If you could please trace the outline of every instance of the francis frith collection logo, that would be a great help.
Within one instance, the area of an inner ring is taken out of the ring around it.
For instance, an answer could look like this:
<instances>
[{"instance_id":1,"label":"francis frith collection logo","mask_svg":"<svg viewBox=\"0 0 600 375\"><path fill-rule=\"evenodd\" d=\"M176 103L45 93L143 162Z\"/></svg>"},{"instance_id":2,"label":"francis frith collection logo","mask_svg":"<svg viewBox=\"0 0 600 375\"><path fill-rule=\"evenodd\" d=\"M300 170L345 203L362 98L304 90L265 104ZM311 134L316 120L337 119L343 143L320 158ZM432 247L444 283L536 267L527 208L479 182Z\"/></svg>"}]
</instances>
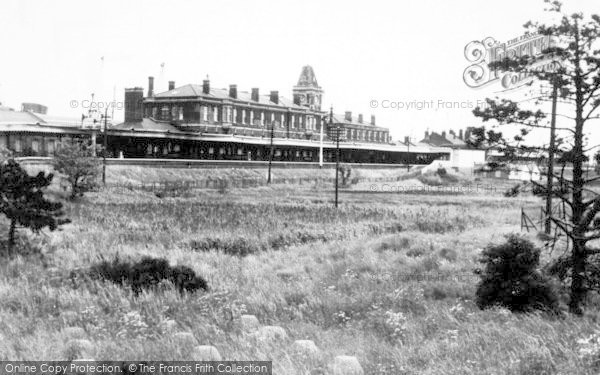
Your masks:
<instances>
[{"instance_id":1,"label":"francis frith collection logo","mask_svg":"<svg viewBox=\"0 0 600 375\"><path fill-rule=\"evenodd\" d=\"M557 45L556 38L550 36L531 33L526 34L503 43L491 37L486 38L480 41L472 41L465 46L464 55L470 64L464 71L463 80L470 88L480 88L496 82L500 83L503 89L514 89L529 83L534 79L531 71L538 70L549 72L555 71L560 66L559 62L550 58L544 58L544 54L549 48ZM508 72L490 68L490 63L502 61L506 58L519 58L525 56L535 57L535 61L530 66L530 72Z\"/></svg>"}]
</instances>

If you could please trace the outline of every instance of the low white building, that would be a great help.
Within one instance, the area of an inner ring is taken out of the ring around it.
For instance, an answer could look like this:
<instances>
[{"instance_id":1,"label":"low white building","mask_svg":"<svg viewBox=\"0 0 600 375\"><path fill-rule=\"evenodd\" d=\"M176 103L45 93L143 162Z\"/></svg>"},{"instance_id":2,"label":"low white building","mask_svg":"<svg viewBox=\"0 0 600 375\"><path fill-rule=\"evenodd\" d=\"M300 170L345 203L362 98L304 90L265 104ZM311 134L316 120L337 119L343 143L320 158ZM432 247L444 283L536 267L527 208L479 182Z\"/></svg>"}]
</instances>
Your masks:
<instances>
[{"instance_id":1,"label":"low white building","mask_svg":"<svg viewBox=\"0 0 600 375\"><path fill-rule=\"evenodd\" d=\"M511 164L509 167L509 174L508 176L509 180L514 180L529 181L531 180L538 181L542 179L542 175L540 169L536 164L531 163L529 164Z\"/></svg>"}]
</instances>

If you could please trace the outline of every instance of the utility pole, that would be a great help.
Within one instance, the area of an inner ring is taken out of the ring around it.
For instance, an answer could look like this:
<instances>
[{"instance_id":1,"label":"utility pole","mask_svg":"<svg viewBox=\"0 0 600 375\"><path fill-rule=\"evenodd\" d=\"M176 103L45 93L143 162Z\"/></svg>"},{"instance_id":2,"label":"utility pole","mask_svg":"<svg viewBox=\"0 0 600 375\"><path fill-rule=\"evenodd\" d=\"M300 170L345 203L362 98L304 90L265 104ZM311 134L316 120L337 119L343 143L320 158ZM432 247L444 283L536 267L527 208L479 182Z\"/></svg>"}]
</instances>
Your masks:
<instances>
[{"instance_id":1,"label":"utility pole","mask_svg":"<svg viewBox=\"0 0 600 375\"><path fill-rule=\"evenodd\" d=\"M323 166L323 133L325 122L325 117L323 117L320 122L320 138L319 157L319 165L321 169Z\"/></svg>"},{"instance_id":2,"label":"utility pole","mask_svg":"<svg viewBox=\"0 0 600 375\"><path fill-rule=\"evenodd\" d=\"M336 140L336 156L335 179L335 207L338 208L338 201L339 169L339 150L340 128L339 123L334 130L332 127L333 110L332 106L330 109L329 128L335 131L333 133Z\"/></svg>"},{"instance_id":3,"label":"utility pole","mask_svg":"<svg viewBox=\"0 0 600 375\"><path fill-rule=\"evenodd\" d=\"M408 143L407 141L407 171L410 171L410 144L411 140L409 135L407 138Z\"/></svg>"},{"instance_id":4,"label":"utility pole","mask_svg":"<svg viewBox=\"0 0 600 375\"><path fill-rule=\"evenodd\" d=\"M271 184L271 174L272 164L274 153L273 143L274 139L274 126L276 121L275 121L271 123L270 144L270 152L268 168L268 175L267 184Z\"/></svg>"},{"instance_id":5,"label":"utility pole","mask_svg":"<svg viewBox=\"0 0 600 375\"><path fill-rule=\"evenodd\" d=\"M106 161L107 145L108 141L107 130L107 119L108 105L105 110L104 119L104 127L103 148L103 166L102 181L104 186L106 186Z\"/></svg>"},{"instance_id":6,"label":"utility pole","mask_svg":"<svg viewBox=\"0 0 600 375\"><path fill-rule=\"evenodd\" d=\"M558 86L556 76L552 81L552 111L551 118L550 141L548 153L547 181L546 202L546 210L545 231L546 235L551 233L552 198L553 190L553 179L555 144L556 118L557 96Z\"/></svg>"}]
</instances>

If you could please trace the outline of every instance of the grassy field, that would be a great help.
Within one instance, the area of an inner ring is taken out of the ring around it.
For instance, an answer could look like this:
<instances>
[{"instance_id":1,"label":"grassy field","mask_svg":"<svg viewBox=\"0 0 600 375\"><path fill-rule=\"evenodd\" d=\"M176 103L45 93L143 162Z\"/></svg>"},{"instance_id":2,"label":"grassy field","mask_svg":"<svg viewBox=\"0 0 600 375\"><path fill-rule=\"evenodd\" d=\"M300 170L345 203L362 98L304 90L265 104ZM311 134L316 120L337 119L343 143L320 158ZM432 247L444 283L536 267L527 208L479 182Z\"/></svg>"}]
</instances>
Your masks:
<instances>
[{"instance_id":1,"label":"grassy field","mask_svg":"<svg viewBox=\"0 0 600 375\"><path fill-rule=\"evenodd\" d=\"M194 190L159 198L154 193L112 188L90 194L77 203L67 203L66 210L73 222L60 231L33 236L23 232L22 241L43 254L2 259L0 269L0 359L71 359L84 354L98 360L181 360L190 358L192 347L179 341L174 332L192 332L198 343L214 345L226 360L273 360L275 374L331 374L329 366L336 355L356 355L366 374L591 374L598 373L579 355L580 341L599 329L597 312L589 312L583 317L550 318L539 314L515 315L502 308L480 311L473 301L478 278L473 274L481 249L491 242L501 242L505 234L519 231L520 207L540 204L532 197L503 198L500 184L493 182L473 182L466 194L435 190L394 193L394 186L416 186L423 183L409 176L401 183L363 183L342 190L340 207L336 210L332 205L333 189L327 184L218 190ZM84 270L103 259L138 259L145 255L167 258L172 265L188 265L208 281L210 292L182 296L173 289L144 293L136 298L131 291L112 284L70 278L71 272ZM240 314L255 314L263 325L279 325L289 333L284 342L258 341L242 332L238 322ZM313 340L322 352L311 358L295 355L290 344L297 339ZM81 327L92 348L73 347L71 327ZM139 178L140 172L130 171L123 179Z\"/></svg>"}]
</instances>

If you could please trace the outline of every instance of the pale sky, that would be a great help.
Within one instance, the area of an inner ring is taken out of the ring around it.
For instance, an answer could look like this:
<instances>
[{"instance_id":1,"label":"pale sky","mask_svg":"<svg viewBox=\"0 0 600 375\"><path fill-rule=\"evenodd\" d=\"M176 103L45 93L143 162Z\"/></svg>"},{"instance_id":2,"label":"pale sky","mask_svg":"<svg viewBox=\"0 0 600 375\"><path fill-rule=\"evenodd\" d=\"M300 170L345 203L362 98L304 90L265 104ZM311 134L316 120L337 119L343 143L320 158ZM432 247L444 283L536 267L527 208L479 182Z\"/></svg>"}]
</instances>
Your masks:
<instances>
[{"instance_id":1,"label":"pale sky","mask_svg":"<svg viewBox=\"0 0 600 375\"><path fill-rule=\"evenodd\" d=\"M259 87L263 95L274 89L289 98L303 65L311 65L324 92L325 109L332 105L338 114L350 109L354 114L375 115L379 125L389 127L393 138L398 140L409 134L420 140L425 130L440 131L480 124L468 108L440 108L440 102L478 103L501 88L497 85L478 90L467 87L463 81L463 71L469 65L463 54L466 43L490 37L504 41L520 36L526 20L543 18L543 0L505 0L501 2L484 2L480 0L366 1L232 1L15 1L2 1L0 16L0 103L19 109L22 102L35 102L49 106L49 114L79 117L85 109L71 107L71 101L83 102L94 92L97 100L111 101L115 87L117 101L122 101L124 87L142 86L147 90L147 76L156 76L158 91L166 90L167 80L175 80L177 86L189 83L200 83L209 75L213 88L237 84L239 91ZM372 100L397 102L434 101L434 108L412 109L371 108ZM564 6L569 9L600 13L599 0L571 0ZM123 119L123 111L116 111L115 120Z\"/></svg>"}]
</instances>

